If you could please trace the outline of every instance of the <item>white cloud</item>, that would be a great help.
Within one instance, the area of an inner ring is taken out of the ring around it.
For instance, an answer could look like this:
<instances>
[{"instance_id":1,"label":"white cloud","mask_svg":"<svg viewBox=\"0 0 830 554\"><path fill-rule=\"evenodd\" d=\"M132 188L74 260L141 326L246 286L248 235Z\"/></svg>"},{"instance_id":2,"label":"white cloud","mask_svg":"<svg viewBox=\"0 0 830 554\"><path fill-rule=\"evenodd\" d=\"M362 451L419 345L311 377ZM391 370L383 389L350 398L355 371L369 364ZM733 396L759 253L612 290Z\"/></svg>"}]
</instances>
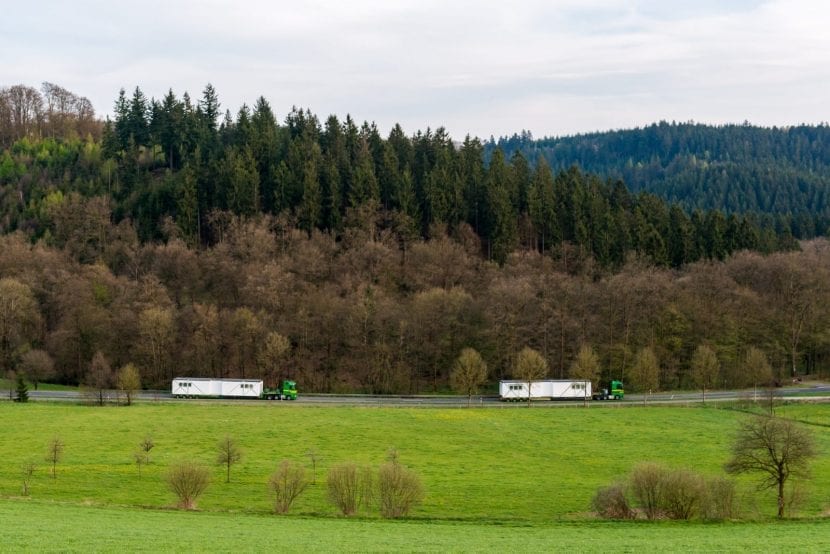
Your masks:
<instances>
[{"instance_id":1,"label":"white cloud","mask_svg":"<svg viewBox=\"0 0 830 554\"><path fill-rule=\"evenodd\" d=\"M824 29L830 10L824 2L802 0L669 2L657 0L587 0L504 2L377 1L343 2L304 1L294 2L197 0L128 2L81 0L71 3L49 1L34 6L12 5L0 23L0 84L56 82L90 98L101 112L109 112L119 88L140 85L147 94L159 97L170 87L197 97L206 82L214 83L224 106L234 110L243 102L252 103L262 93L281 114L294 104L308 107L323 117L332 112L377 121L385 130L398 120L408 131L445 124L454 136L504 134L527 128L539 135L629 126L664 119L720 122L749 120L767 125L826 120L823 107L830 88L828 60L830 36Z\"/></svg>"}]
</instances>

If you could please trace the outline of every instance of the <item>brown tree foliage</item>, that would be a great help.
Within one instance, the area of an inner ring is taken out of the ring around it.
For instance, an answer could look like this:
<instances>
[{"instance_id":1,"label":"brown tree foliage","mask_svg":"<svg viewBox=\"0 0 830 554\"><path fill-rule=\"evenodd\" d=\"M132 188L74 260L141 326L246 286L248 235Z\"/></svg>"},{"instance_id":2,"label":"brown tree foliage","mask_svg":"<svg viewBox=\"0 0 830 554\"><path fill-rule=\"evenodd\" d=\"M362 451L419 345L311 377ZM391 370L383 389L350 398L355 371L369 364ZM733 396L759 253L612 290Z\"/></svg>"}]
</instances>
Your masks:
<instances>
[{"instance_id":1,"label":"brown tree foliage","mask_svg":"<svg viewBox=\"0 0 830 554\"><path fill-rule=\"evenodd\" d=\"M462 228L441 227L429 240L412 239L404 246L388 232L358 227L343 236L297 230L288 216L249 218L216 213L209 230L216 242L195 250L172 236L165 242L141 244L130 221L113 224L106 199L56 198L43 217L54 218L50 237L34 245L23 233L0 236L0 273L4 282L26 283L31 301L25 324L0 321L4 366L18 371L27 350L44 350L54 361L55 381L80 383L98 350L117 368L134 361L142 370L142 381L149 387L167 387L172 376L296 378L306 391L404 393L447 390L460 348L472 346L479 352L492 380L513 376L518 353L525 345L541 354L554 378L566 378L584 343L592 345L601 381L636 374L637 353L648 346L659 361L658 389L696 388L695 348L704 343L716 352L721 367L716 380L708 380L706 387L744 387L756 380L746 358L753 347L765 353L774 379L806 374L830 374L830 277L830 248L824 239L802 244L801 251L768 255L739 253L721 262L700 262L672 271L656 268L635 257L616 271L600 269L566 249L543 255L533 251L517 251L501 266L485 261ZM290 346L283 355L270 343L279 334Z\"/></svg>"}]
</instances>

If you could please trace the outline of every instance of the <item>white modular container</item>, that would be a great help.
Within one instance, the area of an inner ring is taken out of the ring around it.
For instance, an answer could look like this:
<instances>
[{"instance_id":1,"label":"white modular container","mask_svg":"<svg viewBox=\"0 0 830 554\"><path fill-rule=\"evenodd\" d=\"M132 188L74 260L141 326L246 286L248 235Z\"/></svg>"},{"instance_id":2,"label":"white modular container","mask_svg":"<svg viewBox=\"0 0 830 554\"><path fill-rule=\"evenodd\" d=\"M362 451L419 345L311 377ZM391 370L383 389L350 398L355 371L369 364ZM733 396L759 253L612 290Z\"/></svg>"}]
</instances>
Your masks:
<instances>
[{"instance_id":1,"label":"white modular container","mask_svg":"<svg viewBox=\"0 0 830 554\"><path fill-rule=\"evenodd\" d=\"M206 378L180 377L173 380L171 388L171 394L175 397L205 397L218 396L220 390L218 380Z\"/></svg>"},{"instance_id":2,"label":"white modular container","mask_svg":"<svg viewBox=\"0 0 830 554\"><path fill-rule=\"evenodd\" d=\"M262 392L263 384L263 380L239 380L225 379L220 381L220 396L224 397L241 398L259 398Z\"/></svg>"},{"instance_id":3,"label":"white modular container","mask_svg":"<svg viewBox=\"0 0 830 554\"><path fill-rule=\"evenodd\" d=\"M591 382L586 380L541 380L531 382L530 399L577 399L591 398L592 394ZM516 401L528 399L528 382L517 380L500 381L500 399Z\"/></svg>"},{"instance_id":4,"label":"white modular container","mask_svg":"<svg viewBox=\"0 0 830 554\"><path fill-rule=\"evenodd\" d=\"M175 397L216 397L239 398L259 398L263 388L263 381L247 379L216 379L184 377L174 378L171 387L171 394Z\"/></svg>"}]
</instances>

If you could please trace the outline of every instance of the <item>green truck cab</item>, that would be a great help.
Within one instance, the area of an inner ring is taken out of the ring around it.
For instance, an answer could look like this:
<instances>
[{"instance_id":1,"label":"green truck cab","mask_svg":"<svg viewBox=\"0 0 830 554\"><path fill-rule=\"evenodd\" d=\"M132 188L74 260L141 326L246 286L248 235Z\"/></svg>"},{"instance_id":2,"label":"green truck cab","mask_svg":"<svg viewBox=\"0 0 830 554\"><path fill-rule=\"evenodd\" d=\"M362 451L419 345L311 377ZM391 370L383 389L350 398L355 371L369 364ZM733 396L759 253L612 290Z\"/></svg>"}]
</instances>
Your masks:
<instances>
[{"instance_id":1,"label":"green truck cab","mask_svg":"<svg viewBox=\"0 0 830 554\"><path fill-rule=\"evenodd\" d=\"M297 393L296 382L291 380L284 380L281 387L275 388L263 388L262 397L268 400L297 400Z\"/></svg>"},{"instance_id":2,"label":"green truck cab","mask_svg":"<svg viewBox=\"0 0 830 554\"><path fill-rule=\"evenodd\" d=\"M623 382L618 380L612 380L609 384L608 388L602 388L592 397L596 400L620 400L624 399L624 391Z\"/></svg>"}]
</instances>

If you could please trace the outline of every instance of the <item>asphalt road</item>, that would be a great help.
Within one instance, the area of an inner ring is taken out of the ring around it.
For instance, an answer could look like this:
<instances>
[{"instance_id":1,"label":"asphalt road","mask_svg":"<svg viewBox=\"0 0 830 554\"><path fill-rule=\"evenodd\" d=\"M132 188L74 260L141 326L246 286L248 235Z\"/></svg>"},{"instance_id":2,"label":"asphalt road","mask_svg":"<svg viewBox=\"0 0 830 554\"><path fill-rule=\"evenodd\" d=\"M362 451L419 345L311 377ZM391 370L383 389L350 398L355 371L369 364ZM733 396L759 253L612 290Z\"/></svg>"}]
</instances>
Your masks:
<instances>
[{"instance_id":1,"label":"asphalt road","mask_svg":"<svg viewBox=\"0 0 830 554\"><path fill-rule=\"evenodd\" d=\"M305 405L340 405L405 407L410 406L435 407L462 407L467 405L469 399L459 396L415 395L409 396L301 394L296 401L281 403L293 403ZM773 389L776 398L797 401L830 401L830 383L816 383L807 385ZM248 400L174 399L168 391L143 391L133 396L137 402L179 402L183 403L204 402L258 403L269 402L261 400ZM646 395L646 404L684 404L702 402L702 393L685 391L678 393L658 393ZM763 401L766 391L760 389L756 392L752 390L710 391L706 392L706 402L718 402L742 399ZM63 391L29 390L29 396L33 400L78 402L82 399L82 393L75 391ZM505 408L524 406L524 403L501 402L496 396L477 396L472 398L471 404L476 406ZM604 404L631 405L642 404L643 394L627 394L624 401L591 402L599 405ZM533 402L535 407L557 407L582 405L583 401L540 401ZM4 394L0 398L8 399L8 395Z\"/></svg>"}]
</instances>

